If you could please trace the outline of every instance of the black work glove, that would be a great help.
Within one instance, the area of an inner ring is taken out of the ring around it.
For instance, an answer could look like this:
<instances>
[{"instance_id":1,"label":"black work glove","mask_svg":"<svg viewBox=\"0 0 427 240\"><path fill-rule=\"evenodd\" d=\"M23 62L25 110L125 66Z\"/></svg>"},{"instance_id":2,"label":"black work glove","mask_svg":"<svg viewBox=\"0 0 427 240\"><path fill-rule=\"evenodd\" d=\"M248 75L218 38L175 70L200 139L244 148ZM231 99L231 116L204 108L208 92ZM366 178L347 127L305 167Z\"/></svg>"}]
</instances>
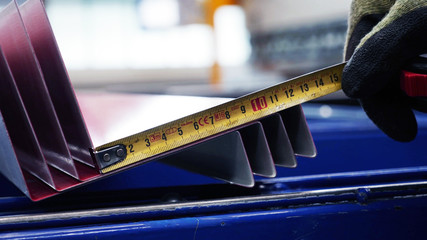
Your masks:
<instances>
[{"instance_id":1,"label":"black work glove","mask_svg":"<svg viewBox=\"0 0 427 240\"><path fill-rule=\"evenodd\" d=\"M399 85L400 72L410 60L419 55L427 53L427 0L353 0L349 21L349 25L345 50L345 59L349 61L344 69L342 84L343 91L350 97L359 99L360 103L371 120L385 133L392 138L399 141L410 141L414 139L417 133L417 123L411 108L417 105L404 94Z\"/></svg>"}]
</instances>

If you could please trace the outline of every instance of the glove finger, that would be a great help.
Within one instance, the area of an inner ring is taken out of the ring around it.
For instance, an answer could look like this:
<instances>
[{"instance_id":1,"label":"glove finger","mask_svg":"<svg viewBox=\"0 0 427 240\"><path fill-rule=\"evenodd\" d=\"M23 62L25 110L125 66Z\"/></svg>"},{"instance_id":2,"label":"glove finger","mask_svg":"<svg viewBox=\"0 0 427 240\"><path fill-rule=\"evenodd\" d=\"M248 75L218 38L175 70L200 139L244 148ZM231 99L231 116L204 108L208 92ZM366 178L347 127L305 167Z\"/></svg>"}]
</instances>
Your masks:
<instances>
[{"instance_id":1,"label":"glove finger","mask_svg":"<svg viewBox=\"0 0 427 240\"><path fill-rule=\"evenodd\" d=\"M345 60L349 60L356 48L359 44L361 39L370 32L375 25L377 25L377 23L381 21L385 14L371 14L363 17L360 20L355 26L353 31L352 31L351 35L348 39L345 49L345 53L344 58Z\"/></svg>"},{"instance_id":2,"label":"glove finger","mask_svg":"<svg viewBox=\"0 0 427 240\"><path fill-rule=\"evenodd\" d=\"M427 23L427 7L421 7L411 11L400 17L383 27L374 34L365 40L361 46L357 49L344 69L342 87L344 91L348 96L356 98L365 98L375 95L393 80L393 76L398 76L405 63L409 61L410 59L427 52ZM387 21L388 15L380 22Z\"/></svg>"},{"instance_id":3,"label":"glove finger","mask_svg":"<svg viewBox=\"0 0 427 240\"><path fill-rule=\"evenodd\" d=\"M400 91L384 91L374 96L360 99L361 104L369 118L386 134L390 137L398 141L407 142L411 141L416 137L417 131L417 123L414 115L411 109L407 98Z\"/></svg>"},{"instance_id":4,"label":"glove finger","mask_svg":"<svg viewBox=\"0 0 427 240\"><path fill-rule=\"evenodd\" d=\"M369 0L353 0L351 5L351 9L349 17L348 27L346 40L345 51L345 55L344 59L347 60L350 58L362 38L371 31L374 26L381 21L383 17L387 14L394 3L393 1L385 0L379 0L375 1Z\"/></svg>"}]
</instances>

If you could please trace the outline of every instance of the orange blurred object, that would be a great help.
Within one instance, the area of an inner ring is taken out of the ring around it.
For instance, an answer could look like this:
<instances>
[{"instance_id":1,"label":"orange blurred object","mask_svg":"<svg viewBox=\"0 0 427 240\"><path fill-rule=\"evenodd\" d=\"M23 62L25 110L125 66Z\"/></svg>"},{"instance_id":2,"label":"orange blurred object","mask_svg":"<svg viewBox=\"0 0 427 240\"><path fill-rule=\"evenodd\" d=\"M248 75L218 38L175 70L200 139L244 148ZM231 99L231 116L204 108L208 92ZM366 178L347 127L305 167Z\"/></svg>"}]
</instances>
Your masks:
<instances>
[{"instance_id":1,"label":"orange blurred object","mask_svg":"<svg viewBox=\"0 0 427 240\"><path fill-rule=\"evenodd\" d=\"M206 23L212 27L214 30L215 28L215 23L214 18L216 10L221 7L227 5L238 5L240 1L236 0L207 0L204 2L205 14L205 19ZM222 75L221 67L220 66L218 62L218 58L219 57L215 56L214 62L211 68L210 81L211 84L214 85L221 83ZM215 50L215 55L217 52L215 48ZM215 47L216 49L216 44L215 43Z\"/></svg>"}]
</instances>

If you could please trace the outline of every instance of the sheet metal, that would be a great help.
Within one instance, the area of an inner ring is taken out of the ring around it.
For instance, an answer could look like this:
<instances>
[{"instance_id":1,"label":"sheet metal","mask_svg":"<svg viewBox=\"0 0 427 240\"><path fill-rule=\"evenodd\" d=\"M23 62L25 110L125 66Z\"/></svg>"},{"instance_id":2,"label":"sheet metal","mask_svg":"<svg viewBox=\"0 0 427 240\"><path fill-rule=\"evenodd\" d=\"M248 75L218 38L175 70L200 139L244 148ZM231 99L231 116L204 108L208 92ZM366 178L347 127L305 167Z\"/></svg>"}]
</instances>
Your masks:
<instances>
[{"instance_id":1,"label":"sheet metal","mask_svg":"<svg viewBox=\"0 0 427 240\"><path fill-rule=\"evenodd\" d=\"M51 213L41 213L0 216L0 229L24 229L29 226L36 227L44 224L54 228L63 225L70 225L78 223L86 225L91 224L97 224L108 221L131 221L134 219L173 218L189 216L205 215L219 211L226 212L232 212L238 210L242 212L251 211L254 209L265 210L270 210L275 208L289 210L303 208L309 208L317 205L327 209L327 205L332 205L343 203L347 203L362 206L370 206L374 201L383 200L387 200L395 198L426 198L427 182L420 180L396 183L364 185L346 186L331 188L321 188L314 190L293 191L284 193L250 196L241 196L232 198L216 199L200 201L193 201L170 203L164 203L148 205L126 206L84 210L55 212Z\"/></svg>"},{"instance_id":2,"label":"sheet metal","mask_svg":"<svg viewBox=\"0 0 427 240\"><path fill-rule=\"evenodd\" d=\"M270 149L269 149L266 137L264 131L260 122L257 121L252 124L241 129L238 131L240 132L251 167L254 174L265 177L276 177L276 171Z\"/></svg>"},{"instance_id":3,"label":"sheet metal","mask_svg":"<svg viewBox=\"0 0 427 240\"><path fill-rule=\"evenodd\" d=\"M0 59L0 65L4 78L0 81L3 84L0 109L5 121L6 129L2 129L6 147L12 143L14 152L6 151L2 158L3 163L11 160L11 166L20 167L5 174L12 180L19 179L16 184L34 200L39 200L98 178L102 177L89 152L92 145L88 130L95 141L102 140L110 141L146 129L141 129L141 123L149 120L156 125L166 121L176 113L184 116L198 110L187 106L195 106L201 110L227 101L227 99L209 99L204 107L199 100L196 104L181 103L180 107L173 107L179 98L163 97L167 116L157 116L157 110L160 106L159 97L134 95L92 94L80 101L89 129L87 129L67 74L41 0L28 0L19 5L14 0L4 8L0 15L0 40L5 58ZM313 156L315 152L313 143L299 106L292 110L285 110L287 125L282 119L282 113L272 115L260 121L244 125L201 141L178 148L147 160L147 162L162 159L169 164L243 186L254 186L254 174L271 177L277 173L273 164L289 167L296 167L295 154ZM286 127L290 127L292 134L288 136ZM8 130L10 135L10 141L5 137ZM20 175L16 178L11 177L11 173ZM107 100L99 104L102 99ZM294 153L293 147L298 150Z\"/></svg>"},{"instance_id":4,"label":"sheet metal","mask_svg":"<svg viewBox=\"0 0 427 240\"><path fill-rule=\"evenodd\" d=\"M426 187L416 187L415 182L425 182L426 170L424 148L426 137L427 115L417 114L420 129L419 136L414 142L403 144L390 140L365 117L361 108L354 106L332 106L331 118L324 118L318 113L322 105L310 104L304 107L319 153L319 158L299 161L299 168L278 168L278 178L258 179L255 188L243 188L225 185L204 176L193 174L155 162L129 170L42 202L32 203L9 185L7 181L0 177L0 184L3 189L0 193L0 215L13 218L25 215L26 220L34 220L42 215L52 217L30 222L20 219L20 223L2 224L1 237L81 239L86 238L160 239L165 238L186 239L190 238L215 239L239 238L256 239L270 238L275 239L289 238L294 239L308 238L321 239L327 237L350 239L422 239L425 235ZM328 194L309 197L292 198L290 193L330 189L350 189L354 190L339 195ZM290 197L275 201L261 200L227 204L227 200L248 199L272 194ZM336 152L327 151L333 147L337 148ZM217 204L206 204L217 199ZM61 219L61 214L71 218ZM104 214L95 217L95 212ZM108 210L116 209L109 215ZM171 206L162 210L161 206ZM407 187L401 188L403 182ZM128 211L132 209L141 211Z\"/></svg>"},{"instance_id":5,"label":"sheet metal","mask_svg":"<svg viewBox=\"0 0 427 240\"><path fill-rule=\"evenodd\" d=\"M297 164L294 152L281 117L278 113L274 115L270 116L261 120L267 139L275 164L281 166L294 168Z\"/></svg>"},{"instance_id":6,"label":"sheet metal","mask_svg":"<svg viewBox=\"0 0 427 240\"><path fill-rule=\"evenodd\" d=\"M315 145L306 121L302 107L300 105L295 107L288 109L279 113L281 117L285 127L294 152L298 156L311 157L315 157L317 153Z\"/></svg>"},{"instance_id":7,"label":"sheet metal","mask_svg":"<svg viewBox=\"0 0 427 240\"><path fill-rule=\"evenodd\" d=\"M74 166L60 126L48 92L38 63L21 18L16 2L13 1L4 8L0 13L0 33L0 43L8 63L21 96L33 128L39 142L45 158L49 164L72 176L77 177L77 172Z\"/></svg>"},{"instance_id":8,"label":"sheet metal","mask_svg":"<svg viewBox=\"0 0 427 240\"><path fill-rule=\"evenodd\" d=\"M163 219L151 219L146 221L118 222L91 225L67 226L55 228L37 228L0 233L0 237L5 238L31 239L35 238L52 239L80 239L84 238L103 239L168 239L238 239L242 238L249 239L322 239L326 238L345 239L423 239L427 232L425 225L426 217L424 213L427 209L423 204L427 197L402 198L378 201L370 205L362 205L343 202L337 205L303 207L289 209L255 210L247 212L226 213L222 214ZM398 206L405 211L399 210Z\"/></svg>"},{"instance_id":9,"label":"sheet metal","mask_svg":"<svg viewBox=\"0 0 427 240\"><path fill-rule=\"evenodd\" d=\"M237 131L230 131L232 132L225 133L193 146L159 161L198 173L209 176L242 186L250 187L254 186L254 179L247 155L245 151L240 133Z\"/></svg>"},{"instance_id":10,"label":"sheet metal","mask_svg":"<svg viewBox=\"0 0 427 240\"><path fill-rule=\"evenodd\" d=\"M53 33L43 5L39 0L29 0L20 5L19 7L24 25L38 61L53 104L70 151L73 159L94 167L94 163L92 158L88 149L92 144L83 119L70 81Z\"/></svg>"},{"instance_id":11,"label":"sheet metal","mask_svg":"<svg viewBox=\"0 0 427 240\"><path fill-rule=\"evenodd\" d=\"M11 152L2 156L4 167L0 171L14 179L23 178L22 172L16 164L17 163L42 181L54 188L54 184L38 141L28 117L27 113L23 105L21 98L1 49L0 50L0 110L4 120L3 132L5 133L2 143L10 147ZM26 189L26 184L19 180L17 185L21 189Z\"/></svg>"}]
</instances>

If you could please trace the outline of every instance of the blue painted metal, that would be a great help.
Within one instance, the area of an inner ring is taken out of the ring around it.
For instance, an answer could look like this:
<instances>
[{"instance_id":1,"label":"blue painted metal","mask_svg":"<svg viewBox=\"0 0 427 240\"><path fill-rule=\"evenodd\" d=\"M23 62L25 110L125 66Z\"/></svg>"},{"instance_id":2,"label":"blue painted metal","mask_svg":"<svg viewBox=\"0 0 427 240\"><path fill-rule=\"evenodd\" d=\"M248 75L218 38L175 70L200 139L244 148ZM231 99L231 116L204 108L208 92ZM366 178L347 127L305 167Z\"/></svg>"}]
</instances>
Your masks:
<instances>
[{"instance_id":1,"label":"blue painted metal","mask_svg":"<svg viewBox=\"0 0 427 240\"><path fill-rule=\"evenodd\" d=\"M319 154L315 159L298 158L298 167L294 169L278 168L278 178L271 179L258 177L256 186L250 189L228 185L216 180L158 163L152 163L138 167L50 199L36 203L31 202L22 193L0 176L0 238L15 237L24 239L43 238L79 239L86 238L115 239L119 237L129 239L160 239L164 238L185 239L267 239L303 239L334 238L357 239L423 239L427 231L424 226L427 219L427 183L427 158L424 145L427 141L427 115L417 114L419 134L416 140L410 143L399 143L389 139L370 122L359 107L346 107L332 106L332 114L326 119L319 113L320 105L309 104L303 107ZM211 200L235 199L251 197L283 196L276 199L216 204ZM418 188L396 189L391 188L386 191L374 191L368 186L419 183ZM323 194L292 198L293 194L314 191L324 191L328 189L352 189L338 194ZM18 221L20 216L47 216L52 217L45 221ZM106 209L118 210L99 215L92 212ZM163 208L149 209L150 206L170 206ZM80 215L66 217L67 213L76 213ZM57 212L66 213L58 217ZM7 222L8 218L18 222ZM135 208L140 211L126 211Z\"/></svg>"},{"instance_id":2,"label":"blue painted metal","mask_svg":"<svg viewBox=\"0 0 427 240\"><path fill-rule=\"evenodd\" d=\"M312 104L305 104L303 108L319 154L314 159L298 157L298 167L293 169L277 168L277 177L301 176L330 173L386 169L408 167L427 166L427 156L423 150L427 141L427 114L417 114L419 132L416 140L410 143L401 143L390 139L377 129L360 108L355 106L332 106L332 115L328 118L324 118L319 114L322 105ZM90 192L160 187L217 184L221 183L221 181L175 168L164 164L154 162L134 168L80 188L75 192ZM7 196L7 192L1 191L0 194ZM258 177L258 180L264 178Z\"/></svg>"},{"instance_id":3,"label":"blue painted metal","mask_svg":"<svg viewBox=\"0 0 427 240\"><path fill-rule=\"evenodd\" d=\"M426 203L427 197L420 197L383 200L364 205L350 202L345 202L335 205L315 205L296 208L287 208L275 210L267 210L221 214L196 216L169 219L149 220L141 219L126 223L114 222L99 224L37 229L18 230L0 233L0 238L6 238L10 237L24 239L40 238L45 239L115 239L119 238L126 239L231 239L321 239L329 238L336 239L422 239L427 233L425 226L427 207Z\"/></svg>"},{"instance_id":4,"label":"blue painted metal","mask_svg":"<svg viewBox=\"0 0 427 240\"><path fill-rule=\"evenodd\" d=\"M277 177L302 176L318 174L399 168L406 167L427 166L427 156L424 150L427 139L427 114L417 114L419 132L416 140L410 143L400 143L388 138L368 119L362 109L357 106L331 106L332 112L331 117L325 118L319 113L322 105L312 104L305 104L304 108L308 123L316 145L318 155L314 159L298 157L298 167L291 169L277 167ZM151 163L113 176L109 178L87 186L84 191L113 190L120 190L125 186L130 189L171 186L201 185L205 184L220 183L220 181L163 165L159 163ZM141 180L141 176L150 180L148 181ZM264 179L260 177L256 179Z\"/></svg>"}]
</instances>

